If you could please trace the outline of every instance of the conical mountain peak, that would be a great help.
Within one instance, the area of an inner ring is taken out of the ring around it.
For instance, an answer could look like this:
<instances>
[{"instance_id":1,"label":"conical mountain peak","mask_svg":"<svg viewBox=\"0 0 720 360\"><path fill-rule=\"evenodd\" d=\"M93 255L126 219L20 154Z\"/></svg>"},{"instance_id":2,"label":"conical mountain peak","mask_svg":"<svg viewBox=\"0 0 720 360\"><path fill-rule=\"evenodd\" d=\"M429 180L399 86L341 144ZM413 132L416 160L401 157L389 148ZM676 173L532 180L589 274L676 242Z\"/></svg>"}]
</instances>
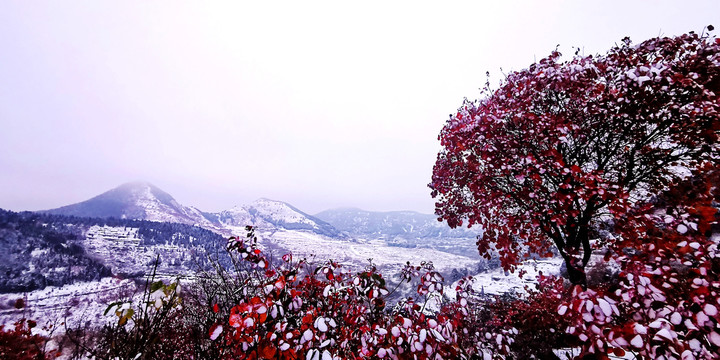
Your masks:
<instances>
[{"instance_id":1,"label":"conical mountain peak","mask_svg":"<svg viewBox=\"0 0 720 360\"><path fill-rule=\"evenodd\" d=\"M187 224L211 226L208 220L196 209L179 204L169 193L146 181L132 181L124 184L85 201L55 209L45 211L49 213L87 217L99 217L106 218L110 217L183 223Z\"/></svg>"}]
</instances>

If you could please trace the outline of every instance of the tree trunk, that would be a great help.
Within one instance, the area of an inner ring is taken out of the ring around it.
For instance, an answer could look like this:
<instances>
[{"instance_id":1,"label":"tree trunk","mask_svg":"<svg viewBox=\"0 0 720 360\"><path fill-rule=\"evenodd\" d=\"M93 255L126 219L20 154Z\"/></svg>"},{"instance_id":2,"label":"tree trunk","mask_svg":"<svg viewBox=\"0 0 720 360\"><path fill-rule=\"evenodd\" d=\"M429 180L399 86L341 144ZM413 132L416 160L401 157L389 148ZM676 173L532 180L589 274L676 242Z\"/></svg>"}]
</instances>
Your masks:
<instances>
[{"instance_id":1,"label":"tree trunk","mask_svg":"<svg viewBox=\"0 0 720 360\"><path fill-rule=\"evenodd\" d=\"M564 260L565 265L568 276L568 278L573 285L581 285L585 290L587 287L587 280L583 262L579 261L574 257L570 255L563 249L561 249L560 253Z\"/></svg>"},{"instance_id":2,"label":"tree trunk","mask_svg":"<svg viewBox=\"0 0 720 360\"><path fill-rule=\"evenodd\" d=\"M575 261L571 261L569 264L566 260L566 265L569 279L572 284L577 285L581 285L585 290L587 285L587 280L585 271L583 266ZM575 265L571 264L575 262Z\"/></svg>"}]
</instances>

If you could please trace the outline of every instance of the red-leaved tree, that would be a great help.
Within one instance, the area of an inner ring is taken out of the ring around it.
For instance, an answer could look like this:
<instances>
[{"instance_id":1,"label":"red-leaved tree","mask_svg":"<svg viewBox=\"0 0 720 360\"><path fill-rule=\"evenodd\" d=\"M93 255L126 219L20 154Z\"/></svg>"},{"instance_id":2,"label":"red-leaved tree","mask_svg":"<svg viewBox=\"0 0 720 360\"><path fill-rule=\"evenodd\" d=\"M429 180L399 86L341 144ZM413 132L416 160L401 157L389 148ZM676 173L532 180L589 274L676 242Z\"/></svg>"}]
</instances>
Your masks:
<instances>
[{"instance_id":1,"label":"red-leaved tree","mask_svg":"<svg viewBox=\"0 0 720 360\"><path fill-rule=\"evenodd\" d=\"M558 306L558 314L569 318L571 323L567 329L568 334L577 336L585 353L622 355L631 351L639 359L715 359L720 352L720 252L716 227L720 222L717 206L720 202L720 168L708 164L692 173L687 179L673 185L650 202L638 203L616 222L614 233L608 241L607 260L613 260L621 269L618 282L593 289L583 290L577 285L571 296Z\"/></svg>"},{"instance_id":2,"label":"red-leaved tree","mask_svg":"<svg viewBox=\"0 0 720 360\"><path fill-rule=\"evenodd\" d=\"M586 284L585 267L591 259L593 230L597 224L625 214L634 204L659 192L705 162L717 161L720 118L720 39L690 32L682 36L654 38L634 46L627 38L603 56L576 56L564 62L557 51L527 69L509 74L495 91L485 86L481 100L465 102L446 124L439 137L443 148L437 158L430 187L437 200L436 213L452 227L480 224L485 231L477 243L480 254L498 253L505 269L511 270L531 253L549 256L553 245L565 260L570 280L576 284Z\"/></svg>"}]
</instances>

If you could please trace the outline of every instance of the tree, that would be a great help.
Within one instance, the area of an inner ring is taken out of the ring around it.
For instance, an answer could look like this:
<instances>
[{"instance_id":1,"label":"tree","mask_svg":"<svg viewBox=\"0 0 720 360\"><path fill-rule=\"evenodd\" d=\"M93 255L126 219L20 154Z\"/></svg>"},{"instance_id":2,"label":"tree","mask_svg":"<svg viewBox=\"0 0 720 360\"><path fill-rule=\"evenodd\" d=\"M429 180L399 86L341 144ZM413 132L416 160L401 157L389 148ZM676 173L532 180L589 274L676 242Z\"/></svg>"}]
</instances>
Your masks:
<instances>
[{"instance_id":1,"label":"tree","mask_svg":"<svg viewBox=\"0 0 720 360\"><path fill-rule=\"evenodd\" d=\"M691 32L677 37L658 37L633 46L628 38L603 56L577 56L565 62L557 51L527 69L509 74L495 91L486 83L481 100L466 101L447 122L439 136L443 148L438 155L430 186L437 200L435 213L453 227L480 224L485 232L477 241L479 252L489 258L491 251L497 251L506 270L511 270L531 252L550 256L550 249L555 246L567 265L570 280L576 284L586 284L584 269L592 255L592 231L598 224L622 217L635 203L651 197L705 162L717 161L720 116L720 39Z\"/></svg>"}]
</instances>

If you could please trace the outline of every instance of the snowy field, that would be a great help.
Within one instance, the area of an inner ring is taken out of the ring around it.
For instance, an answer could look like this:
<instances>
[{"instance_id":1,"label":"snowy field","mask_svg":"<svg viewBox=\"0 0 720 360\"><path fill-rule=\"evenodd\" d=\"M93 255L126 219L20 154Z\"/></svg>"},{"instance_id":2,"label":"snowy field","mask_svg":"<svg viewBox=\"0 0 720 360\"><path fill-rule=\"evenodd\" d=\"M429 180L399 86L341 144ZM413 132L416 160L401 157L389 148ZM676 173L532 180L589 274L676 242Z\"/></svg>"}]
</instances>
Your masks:
<instances>
[{"instance_id":1,"label":"snowy field","mask_svg":"<svg viewBox=\"0 0 720 360\"><path fill-rule=\"evenodd\" d=\"M513 273L509 273L500 268L477 274L473 276L473 289L479 294L483 293L489 295L501 295L509 292L513 292L520 295L525 293L525 286L535 284L537 276L542 272L543 275L559 275L559 270L562 263L562 258L550 258L539 260L529 260L524 263ZM454 291L456 283L446 289L446 294L452 298L455 297ZM518 277L519 270L526 271L522 278Z\"/></svg>"},{"instance_id":2,"label":"snowy field","mask_svg":"<svg viewBox=\"0 0 720 360\"><path fill-rule=\"evenodd\" d=\"M418 265L423 261L431 261L437 270L441 272L449 272L455 269L476 269L481 257L476 253L463 256L426 248L407 248L388 246L383 240L374 240L362 239L354 241L342 241L309 232L299 231L277 231L271 234L267 233L260 234L260 243L268 243L291 252L296 259L304 257L316 261L333 260L347 266L353 270L360 270L370 263L369 258L378 267L385 276L397 274L408 261L414 265Z\"/></svg>"}]
</instances>

